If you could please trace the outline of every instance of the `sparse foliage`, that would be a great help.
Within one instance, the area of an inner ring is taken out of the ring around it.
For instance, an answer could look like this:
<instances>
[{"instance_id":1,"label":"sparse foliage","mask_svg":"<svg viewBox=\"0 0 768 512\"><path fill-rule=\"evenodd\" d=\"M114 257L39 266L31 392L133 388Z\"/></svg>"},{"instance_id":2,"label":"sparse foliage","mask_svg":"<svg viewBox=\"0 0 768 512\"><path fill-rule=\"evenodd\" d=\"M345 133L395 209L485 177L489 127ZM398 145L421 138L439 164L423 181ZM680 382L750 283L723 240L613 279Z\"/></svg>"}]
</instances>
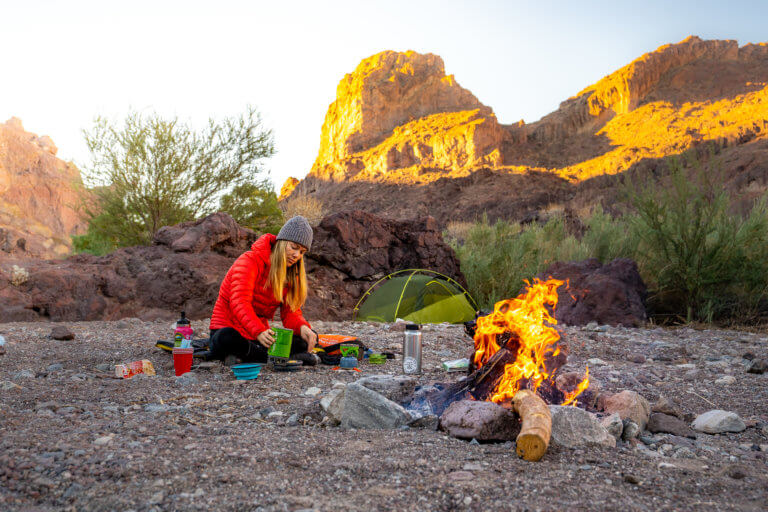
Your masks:
<instances>
[{"instance_id":1,"label":"sparse foliage","mask_svg":"<svg viewBox=\"0 0 768 512\"><path fill-rule=\"evenodd\" d=\"M86 169L86 180L95 187L96 202L83 208L89 220L88 233L75 242L75 246L99 251L105 248L150 243L156 232L163 226L195 219L218 210L222 196L236 188L251 185L257 187L259 176L263 173L262 162L274 153L272 131L264 128L258 112L250 107L245 114L218 122L210 119L205 129L197 131L175 118L167 119L155 114L130 113L121 125L100 117L96 119L93 129L84 133L93 161Z\"/></svg>"}]
</instances>

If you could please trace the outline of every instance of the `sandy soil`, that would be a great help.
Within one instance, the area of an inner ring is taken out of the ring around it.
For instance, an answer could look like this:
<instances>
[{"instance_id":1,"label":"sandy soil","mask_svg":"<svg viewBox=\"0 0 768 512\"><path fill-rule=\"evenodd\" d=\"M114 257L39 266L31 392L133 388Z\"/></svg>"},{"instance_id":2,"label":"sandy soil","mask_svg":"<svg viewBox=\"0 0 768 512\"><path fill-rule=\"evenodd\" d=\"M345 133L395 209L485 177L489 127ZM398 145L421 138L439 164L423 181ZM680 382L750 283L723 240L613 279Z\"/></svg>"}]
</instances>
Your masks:
<instances>
[{"instance_id":1,"label":"sandy soil","mask_svg":"<svg viewBox=\"0 0 768 512\"><path fill-rule=\"evenodd\" d=\"M644 434L645 441L621 442L616 449L590 448L571 450L552 447L541 462L531 463L516 458L512 444L474 444L428 430L352 431L324 425L318 398L304 395L313 385L328 393L335 381L350 382L362 375L321 366L287 374L264 370L256 381L235 381L229 369L216 362L194 370L192 377L174 378L171 357L153 346L155 339L170 337L171 325L130 319L116 322L68 323L76 339L58 342L49 338L53 324L0 324L0 333L8 342L0 362L0 510L618 510L765 510L768 496L768 376L745 373L749 358L768 356L767 335L720 330L604 329L563 328L570 351L569 368L579 370L593 357L607 364L590 363L590 373L607 390L635 389L653 403L661 394L675 401L681 410L693 416L714 408L737 412L749 426L743 433L719 435L699 434L696 441L665 434ZM472 349L460 326L428 326L424 334L425 368L423 383L455 379L439 370L439 361L465 356ZM399 351L401 334L382 324L314 323L320 332L357 335L375 349ZM113 379L112 364L150 358L159 375L122 380ZM380 367L363 366L364 374L401 372L397 360ZM733 384L714 383L727 374L736 378ZM205 322L192 323L201 332Z\"/></svg>"}]
</instances>

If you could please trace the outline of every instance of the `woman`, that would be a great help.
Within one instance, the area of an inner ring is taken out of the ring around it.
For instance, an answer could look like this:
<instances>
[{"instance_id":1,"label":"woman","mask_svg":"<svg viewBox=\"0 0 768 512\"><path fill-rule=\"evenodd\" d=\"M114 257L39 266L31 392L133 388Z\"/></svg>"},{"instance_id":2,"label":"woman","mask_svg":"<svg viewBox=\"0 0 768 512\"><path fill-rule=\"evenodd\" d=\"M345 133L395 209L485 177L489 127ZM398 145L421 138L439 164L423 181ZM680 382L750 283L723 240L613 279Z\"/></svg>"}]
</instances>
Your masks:
<instances>
[{"instance_id":1,"label":"woman","mask_svg":"<svg viewBox=\"0 0 768 512\"><path fill-rule=\"evenodd\" d=\"M210 322L211 336L211 357L231 363L234 357L244 361L267 362L267 349L275 342L274 333L268 323L279 306L283 327L294 331L291 355L305 364L314 365L318 361L312 351L317 341L317 335L303 316L301 310L307 295L307 282L303 257L311 246L313 235L312 228L303 216L295 216L284 225L277 235L264 234L252 245L250 250L238 257L227 273L222 283Z\"/></svg>"}]
</instances>

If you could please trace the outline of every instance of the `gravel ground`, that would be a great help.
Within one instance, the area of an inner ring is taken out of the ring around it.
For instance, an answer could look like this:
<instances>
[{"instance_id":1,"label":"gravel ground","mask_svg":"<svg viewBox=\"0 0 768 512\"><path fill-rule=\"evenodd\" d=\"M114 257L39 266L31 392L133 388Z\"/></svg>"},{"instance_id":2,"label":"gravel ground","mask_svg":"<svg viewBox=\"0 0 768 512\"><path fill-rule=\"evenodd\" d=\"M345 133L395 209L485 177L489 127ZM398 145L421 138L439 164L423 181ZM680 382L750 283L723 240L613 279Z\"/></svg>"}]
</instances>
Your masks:
<instances>
[{"instance_id":1,"label":"gravel ground","mask_svg":"<svg viewBox=\"0 0 768 512\"><path fill-rule=\"evenodd\" d=\"M682 329L562 328L570 353L568 368L581 371L589 358L591 376L609 390L634 389L653 403L661 394L673 400L684 413L696 415L715 408L739 413L749 427L739 434L699 435L696 441L663 434L645 435L645 441L620 442L618 448L551 449L540 463L530 463L516 458L512 444L477 444L451 438L439 431L408 429L393 431L344 430L324 425L318 398L304 395L313 385L328 393L335 381L350 382L364 374L400 372L397 360L380 367L363 366L364 373L334 371L327 365L284 374L265 369L256 381L235 381L227 368L216 362L203 365L184 378L173 377L171 356L153 347L155 339L170 337L170 324L129 319L116 322L68 323L76 339L60 342L48 338L54 324L32 323L0 324L0 332L8 342L0 359L0 510L382 510L765 510L768 497L768 376L746 373L750 357L768 357L768 336L735 331ZM458 378L439 369L439 361L466 356L472 349L460 326L427 326L424 333L425 383ZM374 349L399 351L401 334L385 324L314 323L320 332L356 335ZM159 375L125 380L112 379L114 363L151 359ZM716 384L718 377L735 376L734 384ZM192 322L196 330L203 331L206 322Z\"/></svg>"}]
</instances>

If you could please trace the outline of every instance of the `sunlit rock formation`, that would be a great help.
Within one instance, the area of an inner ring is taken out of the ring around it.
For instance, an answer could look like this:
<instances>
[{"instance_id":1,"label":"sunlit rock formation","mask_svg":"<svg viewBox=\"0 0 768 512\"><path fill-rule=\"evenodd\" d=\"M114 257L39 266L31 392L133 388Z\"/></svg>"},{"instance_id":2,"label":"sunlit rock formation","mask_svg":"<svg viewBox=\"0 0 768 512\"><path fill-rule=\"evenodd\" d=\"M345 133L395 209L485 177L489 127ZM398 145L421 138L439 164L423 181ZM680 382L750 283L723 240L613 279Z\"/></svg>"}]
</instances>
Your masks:
<instances>
[{"instance_id":1,"label":"sunlit rock formation","mask_svg":"<svg viewBox=\"0 0 768 512\"><path fill-rule=\"evenodd\" d=\"M12 118L0 126L0 257L11 255L22 255L52 257L67 254L71 248L70 236L84 228L77 210L83 188L80 172L75 166L56 157L57 149L52 140L46 136L39 137L24 130L19 118Z\"/></svg>"}]
</instances>

